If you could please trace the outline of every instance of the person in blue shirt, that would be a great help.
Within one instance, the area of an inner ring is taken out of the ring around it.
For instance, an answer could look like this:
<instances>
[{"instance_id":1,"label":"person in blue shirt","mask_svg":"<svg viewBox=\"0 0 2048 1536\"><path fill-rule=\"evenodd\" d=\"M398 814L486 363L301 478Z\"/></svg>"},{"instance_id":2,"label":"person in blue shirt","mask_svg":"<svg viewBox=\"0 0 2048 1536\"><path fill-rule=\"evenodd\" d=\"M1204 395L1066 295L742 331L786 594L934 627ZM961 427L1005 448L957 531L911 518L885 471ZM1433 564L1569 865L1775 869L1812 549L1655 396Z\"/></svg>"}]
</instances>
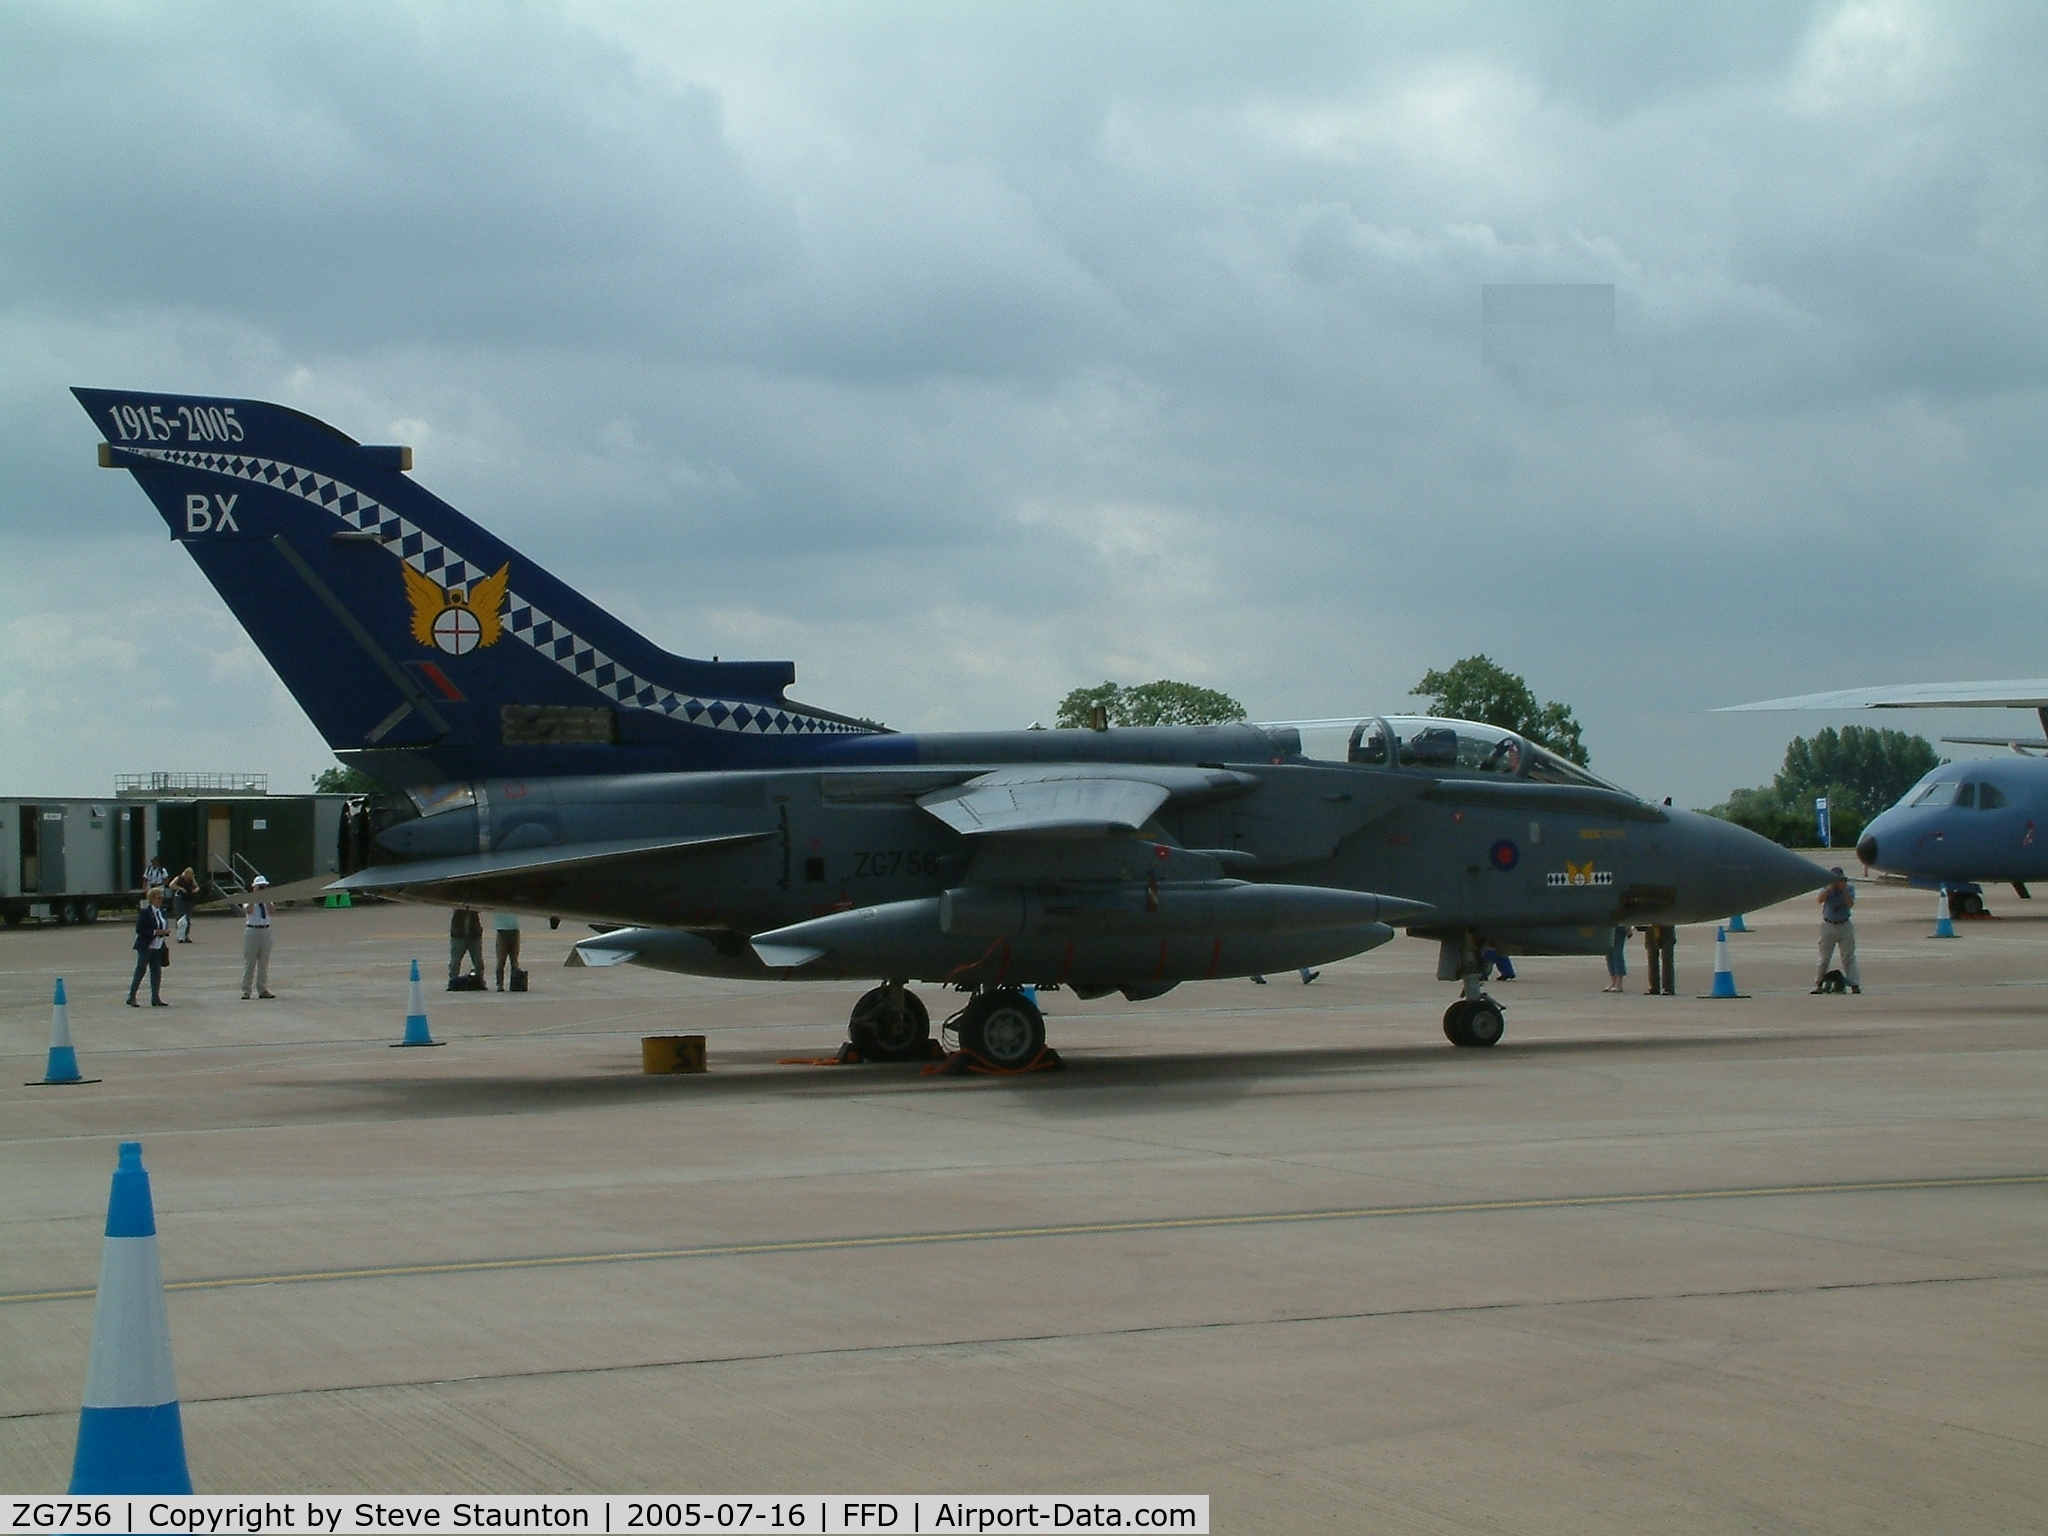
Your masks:
<instances>
[{"instance_id":1,"label":"person in blue shirt","mask_svg":"<svg viewBox=\"0 0 2048 1536\"><path fill-rule=\"evenodd\" d=\"M1821 918L1819 945L1819 964L1813 994L1821 994L1832 956L1839 950L1843 975L1852 993L1860 994L1860 972L1856 957L1856 941L1852 917L1855 896L1841 866L1830 869L1831 882L1820 894Z\"/></svg>"}]
</instances>

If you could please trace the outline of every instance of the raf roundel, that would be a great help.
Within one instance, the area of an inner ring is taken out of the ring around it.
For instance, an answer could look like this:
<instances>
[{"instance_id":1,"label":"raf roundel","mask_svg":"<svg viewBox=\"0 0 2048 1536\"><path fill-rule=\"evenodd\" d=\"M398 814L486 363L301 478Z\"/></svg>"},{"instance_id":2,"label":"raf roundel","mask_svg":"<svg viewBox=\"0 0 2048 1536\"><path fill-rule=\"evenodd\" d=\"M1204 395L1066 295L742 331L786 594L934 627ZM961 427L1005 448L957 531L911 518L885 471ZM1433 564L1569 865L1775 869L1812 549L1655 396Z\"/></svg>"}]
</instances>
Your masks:
<instances>
[{"instance_id":1,"label":"raf roundel","mask_svg":"<svg viewBox=\"0 0 2048 1536\"><path fill-rule=\"evenodd\" d=\"M1513 841L1506 839L1500 839L1493 844L1490 850L1490 860L1494 868L1504 873L1512 871L1519 863L1519 849Z\"/></svg>"}]
</instances>

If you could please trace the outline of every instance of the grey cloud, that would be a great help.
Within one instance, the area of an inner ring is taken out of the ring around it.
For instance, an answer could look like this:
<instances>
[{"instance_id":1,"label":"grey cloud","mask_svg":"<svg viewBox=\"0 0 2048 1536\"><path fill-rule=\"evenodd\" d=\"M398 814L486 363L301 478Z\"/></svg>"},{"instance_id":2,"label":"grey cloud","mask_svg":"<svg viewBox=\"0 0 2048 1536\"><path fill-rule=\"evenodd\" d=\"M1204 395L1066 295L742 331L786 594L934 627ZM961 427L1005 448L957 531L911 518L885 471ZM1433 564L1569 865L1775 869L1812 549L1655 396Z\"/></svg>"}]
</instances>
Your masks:
<instances>
[{"instance_id":1,"label":"grey cloud","mask_svg":"<svg viewBox=\"0 0 2048 1536\"><path fill-rule=\"evenodd\" d=\"M14 8L1 21L0 238L0 333L18 364L0 385L0 558L59 558L67 532L146 539L110 565L125 582L176 562L131 487L90 471L90 435L61 386L135 381L285 399L363 437L416 436L422 481L673 647L794 657L801 695L912 725L1024 723L1077 682L1177 673L1228 688L1268 716L1394 706L1422 669L1485 648L1587 719L1599 768L1699 802L1763 777L1799 718L1727 726L1685 712L1742 698L1896 677L2038 671L2029 613L2048 554L2043 494L2041 19L2031 9L1880 4L1789 9L1241 7L245 10ZM1490 369L1479 362L1479 288L1517 280L1615 283L1617 355L1599 368Z\"/></svg>"}]
</instances>

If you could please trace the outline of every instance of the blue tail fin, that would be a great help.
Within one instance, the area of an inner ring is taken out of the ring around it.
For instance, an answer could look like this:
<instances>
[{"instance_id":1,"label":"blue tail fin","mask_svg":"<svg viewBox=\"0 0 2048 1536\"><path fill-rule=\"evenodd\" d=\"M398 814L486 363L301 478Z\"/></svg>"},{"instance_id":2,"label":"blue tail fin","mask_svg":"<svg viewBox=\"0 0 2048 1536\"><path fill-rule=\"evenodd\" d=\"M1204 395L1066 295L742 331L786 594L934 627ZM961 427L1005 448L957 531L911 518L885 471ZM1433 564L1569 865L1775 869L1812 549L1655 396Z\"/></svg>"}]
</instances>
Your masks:
<instances>
[{"instance_id":1,"label":"blue tail fin","mask_svg":"<svg viewBox=\"0 0 2048 1536\"><path fill-rule=\"evenodd\" d=\"M873 726L786 700L792 663L718 663L666 653L409 479L410 449L365 446L305 414L266 402L79 389L73 392L105 434L101 464L129 470L337 754L389 782L723 767L893 757Z\"/></svg>"}]
</instances>

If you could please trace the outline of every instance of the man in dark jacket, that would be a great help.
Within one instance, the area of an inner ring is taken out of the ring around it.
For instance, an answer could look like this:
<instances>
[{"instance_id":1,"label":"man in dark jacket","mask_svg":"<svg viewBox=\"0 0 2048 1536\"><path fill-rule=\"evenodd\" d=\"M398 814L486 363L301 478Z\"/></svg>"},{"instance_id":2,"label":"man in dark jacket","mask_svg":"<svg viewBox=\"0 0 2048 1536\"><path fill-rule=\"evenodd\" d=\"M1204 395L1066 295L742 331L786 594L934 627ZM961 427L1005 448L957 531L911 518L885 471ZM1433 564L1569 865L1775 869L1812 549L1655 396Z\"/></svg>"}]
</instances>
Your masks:
<instances>
[{"instance_id":1,"label":"man in dark jacket","mask_svg":"<svg viewBox=\"0 0 2048 1536\"><path fill-rule=\"evenodd\" d=\"M466 905L455 909L451 916L450 939L449 985L454 986L461 974L462 961L466 955L470 959L472 973L481 984L482 968L482 927L480 914L472 907Z\"/></svg>"},{"instance_id":2,"label":"man in dark jacket","mask_svg":"<svg viewBox=\"0 0 2048 1536\"><path fill-rule=\"evenodd\" d=\"M1676 927L1669 925L1650 925L1642 928L1646 951L1649 984L1644 995L1675 995L1675 953L1677 938Z\"/></svg>"},{"instance_id":3,"label":"man in dark jacket","mask_svg":"<svg viewBox=\"0 0 2048 1536\"><path fill-rule=\"evenodd\" d=\"M146 971L150 982L151 1006L167 1006L161 997L161 975L166 958L169 921L163 909L164 892L161 886L149 889L147 899L138 912L134 945L137 958L126 1005L138 1008L137 994Z\"/></svg>"}]
</instances>

